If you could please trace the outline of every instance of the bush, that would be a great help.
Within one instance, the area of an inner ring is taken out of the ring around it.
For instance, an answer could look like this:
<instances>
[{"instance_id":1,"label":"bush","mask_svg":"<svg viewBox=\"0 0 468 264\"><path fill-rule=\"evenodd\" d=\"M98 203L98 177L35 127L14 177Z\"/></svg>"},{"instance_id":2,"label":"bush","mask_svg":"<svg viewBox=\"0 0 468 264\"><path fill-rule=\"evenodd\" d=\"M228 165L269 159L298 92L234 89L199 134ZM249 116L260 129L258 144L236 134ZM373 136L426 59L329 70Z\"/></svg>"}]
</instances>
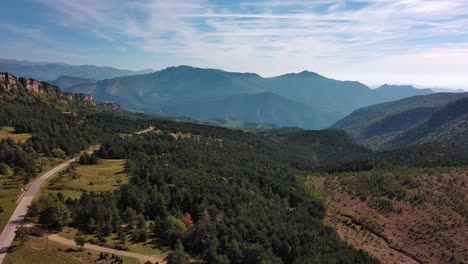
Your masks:
<instances>
[{"instance_id":1,"label":"bush","mask_svg":"<svg viewBox=\"0 0 468 264\"><path fill-rule=\"evenodd\" d=\"M79 163L83 165L93 165L97 164L98 160L97 154L93 153L91 155L87 153L83 153L80 157L79 159Z\"/></svg>"},{"instance_id":2,"label":"bush","mask_svg":"<svg viewBox=\"0 0 468 264\"><path fill-rule=\"evenodd\" d=\"M66 156L66 154L62 149L58 148L54 148L56 149L52 149L52 156L58 158L65 158Z\"/></svg>"},{"instance_id":3,"label":"bush","mask_svg":"<svg viewBox=\"0 0 468 264\"><path fill-rule=\"evenodd\" d=\"M112 247L114 247L114 249L119 250L128 251L129 249L126 245L122 244L116 244Z\"/></svg>"}]
</instances>

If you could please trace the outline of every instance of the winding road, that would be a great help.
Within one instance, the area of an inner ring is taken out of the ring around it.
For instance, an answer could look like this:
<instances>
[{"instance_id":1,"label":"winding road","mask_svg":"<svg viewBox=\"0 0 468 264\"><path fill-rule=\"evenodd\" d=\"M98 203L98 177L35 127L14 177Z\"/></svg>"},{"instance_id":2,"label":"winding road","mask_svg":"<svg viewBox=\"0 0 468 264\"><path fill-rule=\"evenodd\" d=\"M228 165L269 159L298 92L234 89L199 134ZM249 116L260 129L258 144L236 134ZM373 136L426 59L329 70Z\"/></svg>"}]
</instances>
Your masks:
<instances>
[{"instance_id":1,"label":"winding road","mask_svg":"<svg viewBox=\"0 0 468 264\"><path fill-rule=\"evenodd\" d=\"M35 195L40 191L41 185L56 173L70 165L71 163L77 160L73 158L53 168L42 175L32 183L21 198L20 198L16 208L9 220L9 221L0 235L0 264L2 263L5 257L8 252L15 237L15 232L17 227L25 224L25 220L24 220L28 207L31 203ZM91 250L107 252L125 256L134 257L143 260L143 259L152 261L157 259L161 263L165 263L159 257L152 257L140 254L100 247L94 245L86 244L84 248L91 249ZM56 236L54 241L65 246L76 246L73 240L69 240ZM136 134L142 134L154 130L154 126L149 128L135 133Z\"/></svg>"},{"instance_id":2,"label":"winding road","mask_svg":"<svg viewBox=\"0 0 468 264\"><path fill-rule=\"evenodd\" d=\"M50 170L42 175L30 185L30 186L26 191L23 196L19 201L15 210L9 220L9 221L0 235L0 264L2 263L14 239L15 235L16 228L21 225L25 224L24 220L28 207L31 203L34 197L39 191L42 184L49 178L59 171L67 167L70 163L75 161L75 158L63 163Z\"/></svg>"}]
</instances>

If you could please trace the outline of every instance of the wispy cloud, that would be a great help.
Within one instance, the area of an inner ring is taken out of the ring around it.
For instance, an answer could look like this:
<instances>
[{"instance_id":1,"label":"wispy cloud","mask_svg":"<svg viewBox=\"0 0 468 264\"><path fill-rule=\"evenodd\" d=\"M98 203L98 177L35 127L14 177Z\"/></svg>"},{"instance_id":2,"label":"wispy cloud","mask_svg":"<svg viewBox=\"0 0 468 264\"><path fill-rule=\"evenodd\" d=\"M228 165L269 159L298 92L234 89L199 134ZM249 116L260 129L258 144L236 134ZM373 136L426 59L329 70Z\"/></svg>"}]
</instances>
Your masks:
<instances>
[{"instance_id":1,"label":"wispy cloud","mask_svg":"<svg viewBox=\"0 0 468 264\"><path fill-rule=\"evenodd\" d=\"M170 59L148 66L163 67L172 64L188 63L239 71L254 71L267 75L309 69L340 78L358 79L369 82L377 82L375 75L383 82L397 82L400 77L414 83L442 85L441 80L421 75L420 70L435 71L438 67L425 65L442 60L444 69L439 70L447 75L444 79L461 80L457 67L468 67L467 53L468 29L468 0L366 0L358 1L304 0L226 1L190 0L141 0L137 1L111 0L96 1L92 0L71 1L65 0L36 0L55 11L54 22L61 26L89 33L113 43L118 43L154 55L155 61L162 56ZM409 76L405 65L416 67L414 76ZM441 60L439 54L448 54ZM357 74L356 69L362 70Z\"/></svg>"},{"instance_id":2,"label":"wispy cloud","mask_svg":"<svg viewBox=\"0 0 468 264\"><path fill-rule=\"evenodd\" d=\"M49 45L58 43L55 39L42 30L37 28L27 28L18 26L13 24L5 23L0 23L0 28L1 30L5 30L13 34L17 35L20 39L27 40Z\"/></svg>"}]
</instances>

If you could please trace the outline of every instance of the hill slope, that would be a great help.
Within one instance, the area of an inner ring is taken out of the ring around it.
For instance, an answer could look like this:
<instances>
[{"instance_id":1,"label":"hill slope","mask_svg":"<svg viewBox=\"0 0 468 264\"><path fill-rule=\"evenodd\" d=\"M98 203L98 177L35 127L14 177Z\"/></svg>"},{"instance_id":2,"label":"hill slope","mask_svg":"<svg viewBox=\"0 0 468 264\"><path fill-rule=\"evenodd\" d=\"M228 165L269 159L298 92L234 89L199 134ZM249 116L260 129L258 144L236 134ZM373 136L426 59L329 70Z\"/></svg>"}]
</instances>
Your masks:
<instances>
[{"instance_id":1,"label":"hill slope","mask_svg":"<svg viewBox=\"0 0 468 264\"><path fill-rule=\"evenodd\" d=\"M306 106L311 109L311 123L304 123L302 127L325 128L355 109L360 107L414 95L431 93L433 91L410 88L393 92L393 89L381 89L373 90L359 82L339 81L327 78L311 72L293 73L271 78L263 78L256 74L229 72L213 69L203 69L184 66L166 68L155 73L121 77L101 81L87 85L80 85L70 88L77 92L89 92L97 99L107 101L114 101L130 110L169 115L187 114L191 118L215 118L219 117L219 103L213 103L220 100L225 102L235 100L231 96L245 94L262 94L271 98L271 93L284 97ZM282 123L288 124L299 123L295 120L304 120L303 107L294 107L299 112L288 114L292 119ZM284 100L277 100L280 104L270 106L276 112L282 111ZM259 119L255 116L255 111L251 111L252 116L245 116L244 121ZM201 103L211 102L204 106L203 115L197 110ZM255 99L262 103L270 98L259 99L259 95ZM184 111L180 111L181 105L185 105Z\"/></svg>"},{"instance_id":2,"label":"hill slope","mask_svg":"<svg viewBox=\"0 0 468 264\"><path fill-rule=\"evenodd\" d=\"M320 192L329 210L325 221L337 231L342 239L354 246L367 252L383 263L463 263L467 262L466 249L466 235L468 231L468 226L464 224L468 213L467 203L468 199L468 171L464 168L443 168L431 169L409 168L396 168L391 170L378 170L355 173L344 173L315 177L310 177L310 183L316 190Z\"/></svg>"},{"instance_id":3,"label":"hill slope","mask_svg":"<svg viewBox=\"0 0 468 264\"><path fill-rule=\"evenodd\" d=\"M427 121L397 136L392 140L387 145L395 147L403 146L415 143L422 143L431 141L448 142L455 142L468 148L468 97L450 103L442 109L435 111Z\"/></svg>"},{"instance_id":4,"label":"hill slope","mask_svg":"<svg viewBox=\"0 0 468 264\"><path fill-rule=\"evenodd\" d=\"M323 126L323 122L320 118L315 116L313 110L306 105L283 97L272 93L268 93L234 95L217 99L211 99L181 103L175 103L164 106L163 111L173 115L186 116L190 116L197 119L209 119L214 117L224 119L229 119L242 120L248 122L268 124L269 123L275 124L281 126L289 126L309 128L316 128ZM213 113L213 109L217 109L217 113Z\"/></svg>"},{"instance_id":5,"label":"hill slope","mask_svg":"<svg viewBox=\"0 0 468 264\"><path fill-rule=\"evenodd\" d=\"M462 140L461 143L466 144L464 139L468 128L466 125L468 109L467 101L468 93L440 93L428 95L412 97L387 103L380 104L360 109L355 111L332 126L333 128L342 129L349 133L351 136L359 141L375 148L392 148L404 146L416 143L420 143L437 140L443 142Z\"/></svg>"},{"instance_id":6,"label":"hill slope","mask_svg":"<svg viewBox=\"0 0 468 264\"><path fill-rule=\"evenodd\" d=\"M62 75L63 76L59 76L56 80L50 81L50 83L59 87L65 91L68 91L69 88L72 87L85 84L88 85L96 81L93 79L83 78L70 76L66 76Z\"/></svg>"},{"instance_id":7,"label":"hill slope","mask_svg":"<svg viewBox=\"0 0 468 264\"><path fill-rule=\"evenodd\" d=\"M90 65L81 65L79 66L62 63L44 62L21 61L10 59L0 59L0 72L8 72L14 75L36 79L44 81L54 80L63 75L83 78L100 80L104 79L113 78L118 76L131 75L141 73L147 73L153 70L134 71L126 70L122 70L110 67L102 67Z\"/></svg>"}]
</instances>

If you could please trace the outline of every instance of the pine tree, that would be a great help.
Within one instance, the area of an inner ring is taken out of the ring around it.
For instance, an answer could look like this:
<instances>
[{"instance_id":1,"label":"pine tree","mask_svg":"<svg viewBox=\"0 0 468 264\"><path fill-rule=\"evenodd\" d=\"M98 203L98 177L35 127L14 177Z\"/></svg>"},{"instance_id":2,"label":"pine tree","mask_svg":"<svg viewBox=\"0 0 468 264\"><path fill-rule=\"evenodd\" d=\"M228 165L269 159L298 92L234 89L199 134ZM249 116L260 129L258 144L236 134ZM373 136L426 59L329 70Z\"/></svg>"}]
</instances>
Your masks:
<instances>
[{"instance_id":1,"label":"pine tree","mask_svg":"<svg viewBox=\"0 0 468 264\"><path fill-rule=\"evenodd\" d=\"M76 245L80 247L80 251L84 250L83 249L84 244L85 246L85 239L82 233L80 232L79 232L75 235L74 240L75 241Z\"/></svg>"}]
</instances>

